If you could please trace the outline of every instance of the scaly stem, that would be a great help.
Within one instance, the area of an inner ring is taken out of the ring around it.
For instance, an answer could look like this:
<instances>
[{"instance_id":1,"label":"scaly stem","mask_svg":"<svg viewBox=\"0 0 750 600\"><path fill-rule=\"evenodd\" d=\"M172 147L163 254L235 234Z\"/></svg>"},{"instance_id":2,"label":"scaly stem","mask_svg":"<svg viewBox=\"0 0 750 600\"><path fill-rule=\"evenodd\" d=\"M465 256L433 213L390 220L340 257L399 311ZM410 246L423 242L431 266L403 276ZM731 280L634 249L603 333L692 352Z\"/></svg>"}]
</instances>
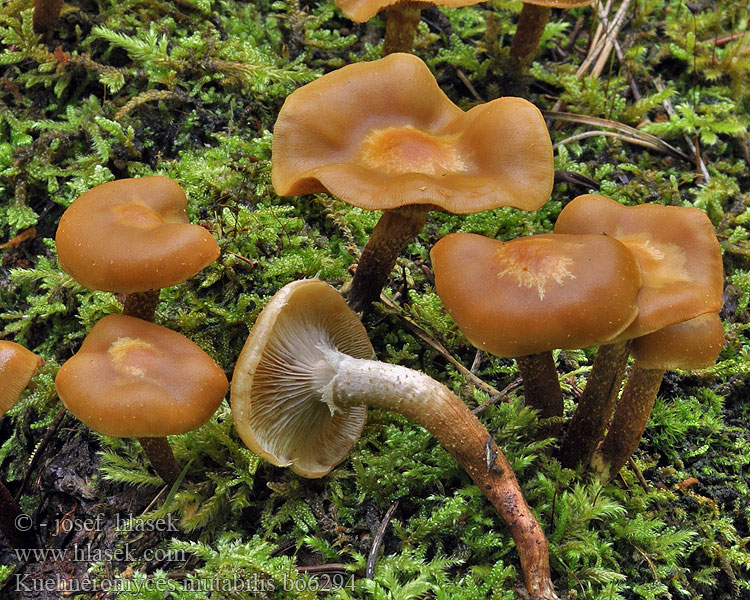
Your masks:
<instances>
[{"instance_id":1,"label":"scaly stem","mask_svg":"<svg viewBox=\"0 0 750 600\"><path fill-rule=\"evenodd\" d=\"M420 20L422 8L429 4L424 2L401 1L387 10L385 38L382 53L383 58L389 54L399 52L412 53L413 44Z\"/></svg>"},{"instance_id":2,"label":"scaly stem","mask_svg":"<svg viewBox=\"0 0 750 600\"><path fill-rule=\"evenodd\" d=\"M564 467L573 468L578 464L589 464L597 446L602 440L610 422L627 365L630 341L600 346L584 391L569 425L561 447L560 460Z\"/></svg>"},{"instance_id":3,"label":"scaly stem","mask_svg":"<svg viewBox=\"0 0 750 600\"><path fill-rule=\"evenodd\" d=\"M510 55L518 60L521 68L526 71L533 60L545 28L549 20L551 12L551 7L524 3L518 20L515 34L511 46Z\"/></svg>"},{"instance_id":4,"label":"scaly stem","mask_svg":"<svg viewBox=\"0 0 750 600\"><path fill-rule=\"evenodd\" d=\"M562 394L555 364L551 351L539 353L515 358L522 378L526 405L538 410L540 418L562 417L564 408ZM543 427L539 434L540 438L555 436L559 431L562 423L556 423Z\"/></svg>"},{"instance_id":5,"label":"scaly stem","mask_svg":"<svg viewBox=\"0 0 750 600\"><path fill-rule=\"evenodd\" d=\"M158 304L160 290L150 290L152 291L128 293L125 297L123 312L124 315L136 317L148 321L153 322L156 308Z\"/></svg>"},{"instance_id":6,"label":"scaly stem","mask_svg":"<svg viewBox=\"0 0 750 600\"><path fill-rule=\"evenodd\" d=\"M612 477L622 468L638 446L652 409L665 371L660 369L643 369L636 362L629 377L616 408L608 433L592 459L592 466L602 477Z\"/></svg>"},{"instance_id":7,"label":"scaly stem","mask_svg":"<svg viewBox=\"0 0 750 600\"><path fill-rule=\"evenodd\" d=\"M11 494L4 484L0 481L0 531L6 538L12 548L31 548L35 546L33 529L18 529L17 524L23 526L27 525L25 518L17 522L17 518L23 514L20 508ZM32 525L29 521L28 526Z\"/></svg>"},{"instance_id":8,"label":"scaly stem","mask_svg":"<svg viewBox=\"0 0 750 600\"><path fill-rule=\"evenodd\" d=\"M361 313L368 309L371 304L379 298L399 255L406 245L420 233L424 226L428 210L423 206L408 206L403 208L385 211L373 230L370 238L364 248L350 286L342 291L351 309Z\"/></svg>"},{"instance_id":9,"label":"scaly stem","mask_svg":"<svg viewBox=\"0 0 750 600\"><path fill-rule=\"evenodd\" d=\"M174 456L170 445L165 437L143 437L138 439L148 459L159 476L170 486L174 485L182 470Z\"/></svg>"},{"instance_id":10,"label":"scaly stem","mask_svg":"<svg viewBox=\"0 0 750 600\"><path fill-rule=\"evenodd\" d=\"M515 540L527 588L534 600L557 600L550 576L547 541L539 524L526 502L510 465L485 428L463 402L444 386L426 375L400 366L368 360L357 359L333 350L323 350L327 365L333 368L334 376L321 390L323 400L333 411L355 405L367 405L398 412L414 420L426 428L461 465L501 515Z\"/></svg>"}]
</instances>

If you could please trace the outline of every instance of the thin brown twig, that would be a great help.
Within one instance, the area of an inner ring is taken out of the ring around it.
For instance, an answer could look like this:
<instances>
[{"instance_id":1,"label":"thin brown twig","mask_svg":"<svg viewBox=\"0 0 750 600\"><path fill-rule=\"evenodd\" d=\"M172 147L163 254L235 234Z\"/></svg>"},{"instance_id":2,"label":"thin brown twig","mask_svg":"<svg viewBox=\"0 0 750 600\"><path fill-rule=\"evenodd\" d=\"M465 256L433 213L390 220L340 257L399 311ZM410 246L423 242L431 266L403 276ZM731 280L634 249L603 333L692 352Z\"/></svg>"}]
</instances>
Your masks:
<instances>
[{"instance_id":1,"label":"thin brown twig","mask_svg":"<svg viewBox=\"0 0 750 600\"><path fill-rule=\"evenodd\" d=\"M385 534L387 527L391 520L395 511L399 504L399 500L394 500L385 514L375 535L371 549L369 553L366 565L365 577L371 580L374 576L374 572L376 560L384 539Z\"/></svg>"}]
</instances>

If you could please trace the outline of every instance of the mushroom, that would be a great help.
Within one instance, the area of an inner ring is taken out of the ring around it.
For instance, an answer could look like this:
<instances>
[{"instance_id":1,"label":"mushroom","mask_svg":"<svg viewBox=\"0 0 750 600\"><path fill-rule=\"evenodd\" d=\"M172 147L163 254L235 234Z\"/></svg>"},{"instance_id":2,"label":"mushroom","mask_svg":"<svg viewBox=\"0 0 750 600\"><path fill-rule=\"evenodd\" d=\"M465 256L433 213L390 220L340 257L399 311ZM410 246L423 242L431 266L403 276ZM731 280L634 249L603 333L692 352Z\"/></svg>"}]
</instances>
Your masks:
<instances>
[{"instance_id":1,"label":"mushroom","mask_svg":"<svg viewBox=\"0 0 750 600\"><path fill-rule=\"evenodd\" d=\"M415 56L398 53L373 62L352 64L330 73L296 90L285 101L273 131L272 182L279 196L326 192L360 209L385 211L364 248L351 285L345 294L350 305L355 311L363 311L378 297L403 247L422 230L428 210L438 208L462 215L507 206L533 211L544 205L552 190L554 173L551 141L539 109L521 98L504 97L476 106L466 113L452 103L440 89L425 63Z\"/></svg>"},{"instance_id":2,"label":"mushroom","mask_svg":"<svg viewBox=\"0 0 750 600\"><path fill-rule=\"evenodd\" d=\"M54 383L65 406L81 421L99 433L113 437L137 437L158 475L169 485L173 485L181 472L165 436L184 433L199 427L211 417L226 393L229 384L221 368L194 343L178 333L142 319L124 315L108 315L96 323L76 354L62 365Z\"/></svg>"},{"instance_id":3,"label":"mushroom","mask_svg":"<svg viewBox=\"0 0 750 600\"><path fill-rule=\"evenodd\" d=\"M501 357L515 357L524 382L526 403L538 410L541 418L560 417L563 413L562 396L551 350L558 348L572 349L590 346L615 338L630 325L637 314L636 299L642 281L636 260L624 245L607 236L548 234L535 235L504 242L474 234L456 233L446 236L437 242L430 253L435 276L436 291L459 328L475 347ZM545 433L555 434L557 428L551 427Z\"/></svg>"},{"instance_id":4,"label":"mushroom","mask_svg":"<svg viewBox=\"0 0 750 600\"><path fill-rule=\"evenodd\" d=\"M353 21L361 23L369 20L382 10L387 9L385 40L382 52L383 56L397 52L411 52L413 43L419 25L421 11L427 7L436 5L452 8L477 4L484 0L428 0L424 1L402 0L335 0L335 4L339 7L344 15Z\"/></svg>"},{"instance_id":5,"label":"mushroom","mask_svg":"<svg viewBox=\"0 0 750 600\"><path fill-rule=\"evenodd\" d=\"M218 244L203 227L189 223L186 210L186 198L181 186L167 177L154 176L113 181L94 187L75 200L62 215L55 238L60 265L86 288L127 294L123 313L152 321L160 289L181 283L215 261L219 254Z\"/></svg>"},{"instance_id":6,"label":"mushroom","mask_svg":"<svg viewBox=\"0 0 750 600\"><path fill-rule=\"evenodd\" d=\"M644 431L664 374L666 370L707 368L715 363L724 341L724 331L718 313L707 313L684 322L672 325L634 340L630 348L635 362L616 409L606 436L593 455L592 466L601 476L610 477L619 471L636 449Z\"/></svg>"},{"instance_id":7,"label":"mushroom","mask_svg":"<svg viewBox=\"0 0 750 600\"><path fill-rule=\"evenodd\" d=\"M594 0L524 0L518 20L510 51L510 55L516 59L523 70L527 69L533 60L545 28L549 20L552 8L572 8L590 5Z\"/></svg>"},{"instance_id":8,"label":"mushroom","mask_svg":"<svg viewBox=\"0 0 750 600\"><path fill-rule=\"evenodd\" d=\"M705 313L717 312L721 307L723 287L723 269L720 248L712 225L705 213L696 208L655 205L624 206L609 198L594 193L575 198L561 212L555 224L555 232L571 234L598 233L613 237L624 244L636 257L642 273L643 285L638 295L638 316L627 329L609 343L600 347L586 387L570 422L561 449L561 462L570 468L581 462L587 465L596 446L602 439L616 402L628 358L628 341L676 323L683 322Z\"/></svg>"},{"instance_id":9,"label":"mushroom","mask_svg":"<svg viewBox=\"0 0 750 600\"><path fill-rule=\"evenodd\" d=\"M22 392L43 362L41 358L21 345L14 342L0 340L0 417L13 407L19 399ZM17 519L23 515L22 511L4 483L0 482L0 530L13 548L25 548L33 546L33 535L30 530L19 529L17 525L21 524Z\"/></svg>"},{"instance_id":10,"label":"mushroom","mask_svg":"<svg viewBox=\"0 0 750 600\"><path fill-rule=\"evenodd\" d=\"M484 427L463 402L444 386L423 373L395 365L372 360L373 351L364 328L338 291L318 279L291 282L276 293L260 314L237 361L231 391L232 413L239 436L255 452L275 465L286 466L305 477L322 477L343 459L357 439L363 424L367 405L398 412L420 423L454 456L500 513L508 526L516 543L528 590L533 598L557 599L550 578L547 543L544 534L524 498L511 467Z\"/></svg>"}]
</instances>

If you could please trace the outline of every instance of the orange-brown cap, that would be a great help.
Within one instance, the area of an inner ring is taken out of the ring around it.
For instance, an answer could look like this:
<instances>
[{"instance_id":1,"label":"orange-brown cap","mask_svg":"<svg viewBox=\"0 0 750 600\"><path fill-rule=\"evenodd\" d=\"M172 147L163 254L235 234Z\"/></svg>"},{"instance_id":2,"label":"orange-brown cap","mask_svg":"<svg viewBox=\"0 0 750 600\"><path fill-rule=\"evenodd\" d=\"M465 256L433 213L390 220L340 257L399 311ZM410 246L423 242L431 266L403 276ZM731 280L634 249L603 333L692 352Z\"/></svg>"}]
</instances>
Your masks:
<instances>
[{"instance_id":1,"label":"orange-brown cap","mask_svg":"<svg viewBox=\"0 0 750 600\"><path fill-rule=\"evenodd\" d=\"M722 348L724 341L724 331L718 313L707 313L689 320L675 324L633 340L631 347L631 353L641 368L666 370L683 369L689 370L707 368L714 364Z\"/></svg>"},{"instance_id":2,"label":"orange-brown cap","mask_svg":"<svg viewBox=\"0 0 750 600\"><path fill-rule=\"evenodd\" d=\"M226 394L229 383L221 368L193 342L176 332L138 318L122 315L109 315L98 321L84 341L79 351L60 368L55 383L59 396L68 409L79 419L94 430L111 437L161 437L187 432L200 426L210 418Z\"/></svg>"},{"instance_id":3,"label":"orange-brown cap","mask_svg":"<svg viewBox=\"0 0 750 600\"><path fill-rule=\"evenodd\" d=\"M387 9L403 0L335 0L336 5L348 19L357 22L364 22L370 19L383 9ZM430 4L450 8L462 7L477 4L485 0L419 0L426 6Z\"/></svg>"},{"instance_id":4,"label":"orange-brown cap","mask_svg":"<svg viewBox=\"0 0 750 600\"><path fill-rule=\"evenodd\" d=\"M604 233L619 240L633 252L638 260L642 271L643 285L638 297L639 314L635 321L622 335L621 339L635 338L708 312L717 312L721 308L723 287L723 269L720 248L712 225L705 213L695 208L656 205L652 204L628 207L601 195L590 194L577 197L562 210L555 225L555 233Z\"/></svg>"},{"instance_id":5,"label":"orange-brown cap","mask_svg":"<svg viewBox=\"0 0 750 600\"><path fill-rule=\"evenodd\" d=\"M424 62L411 54L395 53L379 60L349 65L328 74L296 90L286 99L273 130L272 182L278 195L295 195L326 191L349 204L366 209L391 209L412 204L432 205L457 214L473 213L506 205L533 211L545 204L553 187L553 153L550 138L540 111L525 99L502 97L464 112L447 98Z\"/></svg>"},{"instance_id":6,"label":"orange-brown cap","mask_svg":"<svg viewBox=\"0 0 750 600\"><path fill-rule=\"evenodd\" d=\"M61 217L56 236L59 264L80 283L90 289L125 293L142 292L162 288L181 283L215 261L219 254L218 244L204 228L189 223L186 211L186 198L181 186L167 177L154 176L134 179L123 179L96 186L76 199Z\"/></svg>"},{"instance_id":7,"label":"orange-brown cap","mask_svg":"<svg viewBox=\"0 0 750 600\"><path fill-rule=\"evenodd\" d=\"M327 284L318 280L303 280L290 283L277 292L260 314L237 361L232 380L231 399L232 413L237 431L245 444L255 453L277 466L288 466L295 472L306 477L322 477L344 459L360 435L366 416L366 406L354 406L333 412L323 400L320 390L324 383L318 375L326 349L333 349L356 358L372 359L374 353L363 325L349 308L341 295Z\"/></svg>"},{"instance_id":8,"label":"orange-brown cap","mask_svg":"<svg viewBox=\"0 0 750 600\"><path fill-rule=\"evenodd\" d=\"M637 314L636 298L642 281L636 260L624 245L607 236L546 234L535 235L504 242L473 234L455 233L442 238L430 251L437 293L460 329L474 346L499 356L510 357L532 354L558 348L572 349L603 343L615 337L629 325Z\"/></svg>"},{"instance_id":9,"label":"orange-brown cap","mask_svg":"<svg viewBox=\"0 0 750 600\"><path fill-rule=\"evenodd\" d=\"M593 0L522 0L524 4L530 4L542 6L547 6L551 8L565 9L578 7L587 6L593 3Z\"/></svg>"},{"instance_id":10,"label":"orange-brown cap","mask_svg":"<svg viewBox=\"0 0 750 600\"><path fill-rule=\"evenodd\" d=\"M43 362L43 359L21 345L10 341L0 340L0 417L13 407L18 400L22 392Z\"/></svg>"}]
</instances>

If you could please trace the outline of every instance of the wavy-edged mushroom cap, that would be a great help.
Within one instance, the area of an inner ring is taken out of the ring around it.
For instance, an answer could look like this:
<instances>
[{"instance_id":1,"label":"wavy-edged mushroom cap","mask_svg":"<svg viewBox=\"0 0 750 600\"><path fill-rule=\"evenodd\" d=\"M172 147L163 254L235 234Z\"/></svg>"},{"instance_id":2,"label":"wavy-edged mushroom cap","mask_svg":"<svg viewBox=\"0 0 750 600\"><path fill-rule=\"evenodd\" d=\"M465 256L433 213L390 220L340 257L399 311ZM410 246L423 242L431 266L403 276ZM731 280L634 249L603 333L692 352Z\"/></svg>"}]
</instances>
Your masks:
<instances>
[{"instance_id":1,"label":"wavy-edged mushroom cap","mask_svg":"<svg viewBox=\"0 0 750 600\"><path fill-rule=\"evenodd\" d=\"M273 130L272 182L278 195L296 195L325 191L354 206L370 210L391 209L412 204L432 205L460 215L506 206L535 211L547 201L553 186L553 153L550 138L540 111L525 99L510 97L500 98L464 112L447 98L422 60L412 55L397 52L379 60L349 65L328 74L296 90L286 99Z\"/></svg>"},{"instance_id":2,"label":"wavy-edged mushroom cap","mask_svg":"<svg viewBox=\"0 0 750 600\"><path fill-rule=\"evenodd\" d=\"M347 18L355 22L363 23L374 17L379 12L401 2L403 0L335 0L335 4ZM453 8L467 6L477 4L485 0L420 0L425 6L430 5L443 6L449 8Z\"/></svg>"},{"instance_id":3,"label":"wavy-edged mushroom cap","mask_svg":"<svg viewBox=\"0 0 750 600\"><path fill-rule=\"evenodd\" d=\"M96 431L112 437L163 437L187 432L199 427L210 418L227 392L228 382L224 373L214 360L190 340L176 332L139 318L122 315L109 315L97 322L76 354L62 365L55 380L57 391L64 404L77 418Z\"/></svg>"},{"instance_id":4,"label":"wavy-edged mushroom cap","mask_svg":"<svg viewBox=\"0 0 750 600\"><path fill-rule=\"evenodd\" d=\"M332 378L333 372L327 372L325 378L315 374L323 364L323 349L332 348L356 358L373 359L374 352L362 323L348 307L340 294L324 282L317 280L303 280L286 285L269 302L259 316L237 361L232 380L231 405L236 428L244 443L255 453L277 466L288 466L299 475L312 478L323 476L344 459L360 435L366 416L366 406L357 406L333 412L322 399L319 389Z\"/></svg>"},{"instance_id":5,"label":"wavy-edged mushroom cap","mask_svg":"<svg viewBox=\"0 0 750 600\"><path fill-rule=\"evenodd\" d=\"M27 386L32 378L43 363L43 359L20 344L5 340L0 340L0 416L4 415L18 400L22 392Z\"/></svg>"},{"instance_id":6,"label":"wavy-edged mushroom cap","mask_svg":"<svg viewBox=\"0 0 750 600\"><path fill-rule=\"evenodd\" d=\"M456 233L446 236L437 242L430 253L435 275L436 290L447 310L471 343L478 348L502 357L518 357L558 348L573 349L602 343L615 337L631 323L637 314L636 299L641 280L637 262L624 245L607 236L547 234L535 235L504 242L474 234Z\"/></svg>"},{"instance_id":7,"label":"wavy-edged mushroom cap","mask_svg":"<svg viewBox=\"0 0 750 600\"><path fill-rule=\"evenodd\" d=\"M707 313L684 322L675 324L633 340L631 347L631 353L641 368L665 370L684 369L689 370L707 368L715 363L724 343L724 331L718 313Z\"/></svg>"},{"instance_id":8,"label":"wavy-edged mushroom cap","mask_svg":"<svg viewBox=\"0 0 750 600\"><path fill-rule=\"evenodd\" d=\"M713 226L704 212L695 208L648 204L629 207L601 195L590 194L576 197L561 211L554 228L555 233L579 234L588 233L604 233L619 240L635 254L642 270L643 286L638 297L639 314L635 321L622 335L621 339L635 338L709 312L718 312L722 305L723 282L723 268L720 248Z\"/></svg>"},{"instance_id":9,"label":"wavy-edged mushroom cap","mask_svg":"<svg viewBox=\"0 0 750 600\"><path fill-rule=\"evenodd\" d=\"M59 264L80 283L89 289L125 293L143 292L176 285L188 279L216 260L219 255L219 245L203 227L189 223L186 210L186 198L183 190L176 182L166 177L154 176L141 178L116 180L94 187L75 200L62 215L56 236Z\"/></svg>"}]
</instances>

